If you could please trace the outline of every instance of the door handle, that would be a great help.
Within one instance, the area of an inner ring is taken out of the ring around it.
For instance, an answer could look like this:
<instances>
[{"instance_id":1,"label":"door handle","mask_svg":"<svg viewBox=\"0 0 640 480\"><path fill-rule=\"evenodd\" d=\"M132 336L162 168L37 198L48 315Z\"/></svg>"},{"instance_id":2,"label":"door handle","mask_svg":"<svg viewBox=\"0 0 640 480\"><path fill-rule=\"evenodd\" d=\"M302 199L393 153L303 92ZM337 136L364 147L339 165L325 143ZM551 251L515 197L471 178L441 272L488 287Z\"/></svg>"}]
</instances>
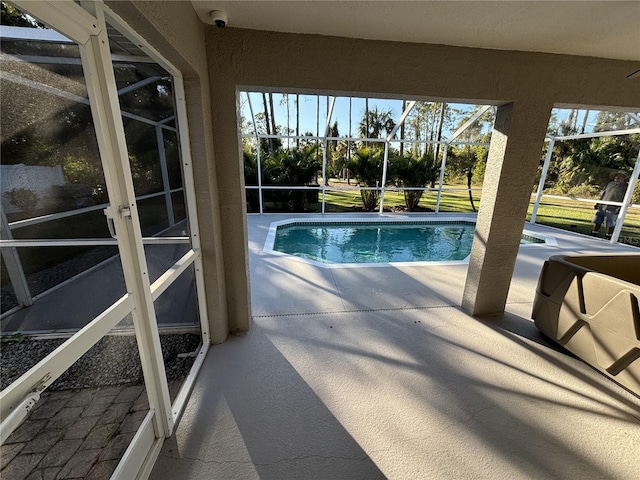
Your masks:
<instances>
[{"instance_id":1,"label":"door handle","mask_svg":"<svg viewBox=\"0 0 640 480\"><path fill-rule=\"evenodd\" d=\"M111 207L109 206L110 207L106 207L103 211L105 215L108 229L110 234L112 238L117 239L112 211Z\"/></svg>"},{"instance_id":2,"label":"door handle","mask_svg":"<svg viewBox=\"0 0 640 480\"><path fill-rule=\"evenodd\" d=\"M103 211L106 217L107 221L107 226L109 230L110 234L112 238L117 239L114 220L113 210L111 206L107 206ZM118 213L121 218L131 218L131 208L127 205L120 205L118 208Z\"/></svg>"}]
</instances>

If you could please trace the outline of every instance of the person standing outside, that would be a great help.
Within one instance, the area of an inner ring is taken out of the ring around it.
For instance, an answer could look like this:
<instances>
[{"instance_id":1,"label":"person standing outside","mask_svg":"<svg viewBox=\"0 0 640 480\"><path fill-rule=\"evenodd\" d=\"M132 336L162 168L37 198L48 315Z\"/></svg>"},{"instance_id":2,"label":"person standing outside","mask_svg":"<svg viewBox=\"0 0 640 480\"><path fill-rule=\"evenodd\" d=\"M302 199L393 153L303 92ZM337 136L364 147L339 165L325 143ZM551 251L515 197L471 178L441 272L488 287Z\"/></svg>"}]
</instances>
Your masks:
<instances>
[{"instance_id":1,"label":"person standing outside","mask_svg":"<svg viewBox=\"0 0 640 480\"><path fill-rule=\"evenodd\" d=\"M594 224L591 234L597 237L602 224L605 223L606 230L605 239L610 239L617 221L617 217L621 207L614 205L604 205L598 203L593 207L597 210L592 223ZM612 181L607 184L600 197L600 200L609 201L622 202L628 187L628 174L624 171L620 170L615 173Z\"/></svg>"}]
</instances>

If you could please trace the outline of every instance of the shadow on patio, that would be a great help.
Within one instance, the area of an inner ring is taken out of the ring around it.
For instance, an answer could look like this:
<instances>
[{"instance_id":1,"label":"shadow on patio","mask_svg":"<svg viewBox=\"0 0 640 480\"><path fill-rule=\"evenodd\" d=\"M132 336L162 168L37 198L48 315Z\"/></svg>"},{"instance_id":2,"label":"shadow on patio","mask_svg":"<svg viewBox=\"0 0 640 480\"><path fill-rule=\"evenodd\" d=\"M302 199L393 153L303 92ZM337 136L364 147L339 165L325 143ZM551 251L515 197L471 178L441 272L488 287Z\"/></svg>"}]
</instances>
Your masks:
<instances>
[{"instance_id":1,"label":"shadow on patio","mask_svg":"<svg viewBox=\"0 0 640 480\"><path fill-rule=\"evenodd\" d=\"M250 256L254 321L248 334L211 348L186 411L174 437L167 441L152 473L153 478L293 479L298 478L634 478L640 466L640 459L630 453L640 441L640 399L549 342L538 333L529 317L535 283L543 259L565 248L588 250L603 248L602 242L559 234L559 247L527 251L520 255L504 316L476 320L458 308L465 267L392 267L357 269L321 269L288 259L276 260L260 251L264 224L278 219L256 217L249 220Z\"/></svg>"}]
</instances>

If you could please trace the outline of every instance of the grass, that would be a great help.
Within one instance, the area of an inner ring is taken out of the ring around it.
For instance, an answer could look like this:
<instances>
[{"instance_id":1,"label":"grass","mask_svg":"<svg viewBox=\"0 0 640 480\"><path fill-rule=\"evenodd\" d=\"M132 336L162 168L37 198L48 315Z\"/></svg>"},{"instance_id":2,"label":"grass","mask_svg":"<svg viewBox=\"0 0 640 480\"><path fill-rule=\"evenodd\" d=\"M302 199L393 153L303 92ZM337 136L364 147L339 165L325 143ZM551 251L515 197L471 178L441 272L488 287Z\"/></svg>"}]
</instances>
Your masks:
<instances>
[{"instance_id":1,"label":"grass","mask_svg":"<svg viewBox=\"0 0 640 480\"><path fill-rule=\"evenodd\" d=\"M592 221L594 214L593 204L567 199L543 198L538 210L536 217L536 223L543 225L559 228L563 230L572 231L584 234L589 234L592 229ZM620 237L618 242L640 247L640 209L636 208L630 208L627 213ZM534 204L530 204L526 220L530 219Z\"/></svg>"},{"instance_id":2,"label":"grass","mask_svg":"<svg viewBox=\"0 0 640 480\"><path fill-rule=\"evenodd\" d=\"M543 198L537 212L535 223L587 235L591 232L594 213L593 204L569 199ZM359 190L336 189L325 191L325 213L338 213L359 212L363 211ZM468 192L464 191L444 191L440 199L439 212L473 213L473 209L469 201ZM626 219L618 242L640 247L640 208L629 208ZM384 208L386 212L396 207L405 207L403 192L386 191L384 199ZM419 212L436 211L437 192L425 192L419 204ZM288 211L286 206L264 203L264 211L268 213ZM321 203L313 203L308 205L307 212L321 212ZM475 191L473 197L476 210L480 207L480 191ZM330 187L347 187L346 182L332 180ZM533 207L533 198L529 206L526 221L531 218ZM452 185L448 187L460 188L460 185Z\"/></svg>"},{"instance_id":3,"label":"grass","mask_svg":"<svg viewBox=\"0 0 640 480\"><path fill-rule=\"evenodd\" d=\"M325 212L350 212L362 210L362 201L358 190L348 191L337 191L326 191L325 196ZM473 212L466 192L443 192L440 199L440 212ZM403 192L386 191L384 199L384 207L385 211L399 207L404 208L405 204ZM419 211L431 211L435 212L437 200L437 192L425 192L423 195L419 204ZM479 206L480 195L474 195L474 203L477 210Z\"/></svg>"}]
</instances>

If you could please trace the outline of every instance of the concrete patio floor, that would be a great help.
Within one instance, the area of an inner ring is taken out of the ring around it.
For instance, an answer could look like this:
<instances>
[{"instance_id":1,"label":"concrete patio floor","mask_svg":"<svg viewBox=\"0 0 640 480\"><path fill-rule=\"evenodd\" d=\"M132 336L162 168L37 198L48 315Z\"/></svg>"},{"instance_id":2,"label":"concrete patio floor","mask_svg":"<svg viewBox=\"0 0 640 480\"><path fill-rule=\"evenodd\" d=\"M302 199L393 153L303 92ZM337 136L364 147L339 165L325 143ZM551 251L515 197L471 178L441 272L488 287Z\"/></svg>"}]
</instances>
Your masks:
<instances>
[{"instance_id":1,"label":"concrete patio floor","mask_svg":"<svg viewBox=\"0 0 640 480\"><path fill-rule=\"evenodd\" d=\"M504 316L477 319L459 309L467 266L463 265L327 269L261 252L270 223L293 215L250 215L248 223L253 321L249 332L210 349L182 418L173 437L167 439L150 477L154 479L374 479L491 478L636 479L640 468L640 399L542 337L529 317L536 284L543 261L551 255L564 253L639 252L638 248L610 244L598 239L534 225L526 228L556 237L559 245L521 248Z\"/></svg>"}]
</instances>

